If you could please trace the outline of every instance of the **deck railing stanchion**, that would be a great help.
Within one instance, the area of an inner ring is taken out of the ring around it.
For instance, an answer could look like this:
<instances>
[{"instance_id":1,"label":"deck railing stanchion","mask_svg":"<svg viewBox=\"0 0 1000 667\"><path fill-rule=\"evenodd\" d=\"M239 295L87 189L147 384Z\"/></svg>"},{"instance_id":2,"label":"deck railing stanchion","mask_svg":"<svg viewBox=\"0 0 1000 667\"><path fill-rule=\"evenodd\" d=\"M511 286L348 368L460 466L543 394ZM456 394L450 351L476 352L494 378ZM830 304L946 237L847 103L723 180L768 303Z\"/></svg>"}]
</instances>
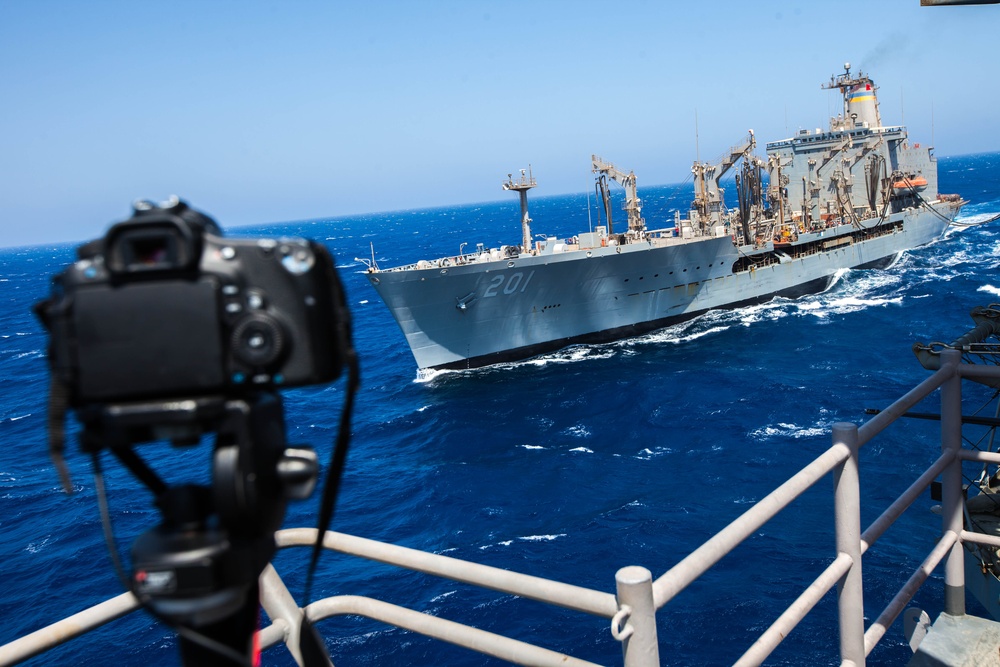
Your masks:
<instances>
[{"instance_id":1,"label":"deck railing stanchion","mask_svg":"<svg viewBox=\"0 0 1000 667\"><path fill-rule=\"evenodd\" d=\"M863 586L862 581L859 472L858 455L858 427L853 423L839 422L832 427L833 446L844 445L850 450L850 455L834 469L834 506L836 543L837 553L849 555L853 564L837 585L841 664L863 667L865 663Z\"/></svg>"},{"instance_id":2,"label":"deck railing stanchion","mask_svg":"<svg viewBox=\"0 0 1000 667\"><path fill-rule=\"evenodd\" d=\"M956 456L942 474L942 533L951 531L960 536L964 527L963 522L962 460L958 455L962 447L961 421L962 417L962 380L958 370L961 359L961 351L947 348L941 352L941 367L949 366L955 369L955 374L941 385L941 443L942 453L952 451ZM960 540L953 545L945 563L945 591L944 612L956 616L965 615L965 598L964 549Z\"/></svg>"},{"instance_id":3,"label":"deck railing stanchion","mask_svg":"<svg viewBox=\"0 0 1000 667\"><path fill-rule=\"evenodd\" d=\"M612 621L612 632L622 643L624 667L656 667L660 665L651 572L646 568L639 566L626 566L616 572L617 595L620 611ZM621 618L627 619L624 627L618 627Z\"/></svg>"}]
</instances>

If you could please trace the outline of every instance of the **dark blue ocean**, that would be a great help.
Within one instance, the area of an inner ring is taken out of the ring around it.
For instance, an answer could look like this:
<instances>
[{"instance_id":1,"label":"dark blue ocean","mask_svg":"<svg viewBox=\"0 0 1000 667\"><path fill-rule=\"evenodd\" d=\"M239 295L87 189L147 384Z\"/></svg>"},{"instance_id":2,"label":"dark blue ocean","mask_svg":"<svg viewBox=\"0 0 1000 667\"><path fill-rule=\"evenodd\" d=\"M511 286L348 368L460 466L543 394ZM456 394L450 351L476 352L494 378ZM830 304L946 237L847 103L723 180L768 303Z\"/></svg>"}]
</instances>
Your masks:
<instances>
[{"instance_id":1,"label":"dark blue ocean","mask_svg":"<svg viewBox=\"0 0 1000 667\"><path fill-rule=\"evenodd\" d=\"M970 308L1000 300L1000 222L953 230L937 243L908 252L890 269L846 272L823 294L708 315L637 339L599 346L580 346L520 363L420 379L400 331L364 277L363 256L391 266L458 252L461 245L516 243L520 236L517 200L240 228L237 221L219 220L230 235L293 235L321 239L334 252L348 295L362 371L350 457L333 529L611 592L617 568L637 563L660 575L830 445L829 428L835 421L863 422L865 409L884 407L926 376L910 350L915 341L952 340L971 327ZM0 249L0 644L120 593L102 537L89 461L71 444L69 459L77 494L62 494L47 455L45 337L29 307L48 292L49 277L72 260L72 245ZM664 664L719 665L733 662L834 556L831 482L823 482L660 612L658 626ZM326 552L314 597L341 594L371 596L604 663L620 663L621 654L606 621ZM493 665L498 661L359 618L342 616L319 623L336 665ZM865 526L937 456L939 441L935 423L902 422L861 452ZM35 659L29 664L179 664L173 633L143 613L136 613ZM871 622L930 549L940 525L925 497L865 557L866 607ZM940 190L970 199L959 220L972 223L1000 213L999 154L940 158ZM314 445L328 461L344 391L343 382L287 392L289 440ZM839 664L835 601L830 594L772 657L771 664ZM122 549L158 520L148 492L109 459L106 467L114 529ZM545 197L542 186L530 203L535 232L566 236L587 230L587 195ZM143 452L171 481L202 480L207 476L208 446L183 450L148 444ZM649 225L665 226L692 199L688 185L641 189ZM868 660L871 665L903 665L910 655L898 622ZM288 549L275 562L295 596L301 594L308 552ZM942 607L942 580L936 574L914 602L935 617ZM315 526L315 498L291 504L286 526ZM264 653L265 664L293 664L283 647Z\"/></svg>"}]
</instances>

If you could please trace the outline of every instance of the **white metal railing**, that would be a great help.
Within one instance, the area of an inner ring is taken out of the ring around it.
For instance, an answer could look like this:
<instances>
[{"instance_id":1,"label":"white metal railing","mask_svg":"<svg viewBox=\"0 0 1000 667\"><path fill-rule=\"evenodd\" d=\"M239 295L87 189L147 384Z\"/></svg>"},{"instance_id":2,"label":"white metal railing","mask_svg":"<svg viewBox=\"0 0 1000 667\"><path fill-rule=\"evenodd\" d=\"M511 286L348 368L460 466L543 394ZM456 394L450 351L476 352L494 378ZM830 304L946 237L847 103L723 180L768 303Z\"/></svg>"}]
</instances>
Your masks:
<instances>
[{"instance_id":1,"label":"white metal railing","mask_svg":"<svg viewBox=\"0 0 1000 667\"><path fill-rule=\"evenodd\" d=\"M860 666L931 573L944 560L945 612L956 616L965 614L963 541L1000 546L1000 538L966 531L963 524L962 460L1000 463L1000 454L962 450L961 415L962 378L1000 378L1000 367L962 364L959 350L942 350L940 369L861 427L846 422L833 425L831 448L654 581L648 569L631 565L616 572L616 594L598 591L439 555L334 532L324 534L324 548L530 599L609 619L612 637L621 643L625 667L659 666L655 613L679 593L828 473L834 476L834 518L837 552L830 564L745 652L737 665L760 665L827 592L837 588L841 664ZM297 631L303 614L314 621L342 614L360 615L522 665L588 665L593 664L551 650L367 597L338 595L311 603L304 610L298 607L276 571L269 565L261 576L261 604L273 623L258 634L262 649L284 641L299 664ZM860 525L858 449L939 387L941 391L941 456L862 533ZM942 475L942 532L939 540L878 618L865 630L862 579L862 556L938 475ZM135 598L126 593L0 647L0 665L12 665L139 608ZM312 545L316 530L298 528L278 531L276 538L279 547Z\"/></svg>"}]
</instances>

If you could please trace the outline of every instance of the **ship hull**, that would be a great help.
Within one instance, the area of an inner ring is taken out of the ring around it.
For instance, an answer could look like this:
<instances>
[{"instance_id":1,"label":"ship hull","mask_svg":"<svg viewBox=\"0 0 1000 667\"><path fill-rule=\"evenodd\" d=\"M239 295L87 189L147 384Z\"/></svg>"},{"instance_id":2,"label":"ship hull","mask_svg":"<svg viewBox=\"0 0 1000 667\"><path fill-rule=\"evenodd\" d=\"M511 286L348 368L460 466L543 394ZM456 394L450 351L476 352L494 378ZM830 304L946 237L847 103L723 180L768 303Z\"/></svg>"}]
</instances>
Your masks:
<instances>
[{"instance_id":1,"label":"ship hull","mask_svg":"<svg viewBox=\"0 0 1000 667\"><path fill-rule=\"evenodd\" d=\"M641 243L544 255L532 255L453 266L373 272L367 276L396 319L420 369L465 369L522 359L580 343L602 343L638 335L687 320L713 309L740 307L766 301L778 296L793 298L827 289L840 269L885 266L901 252L939 238L959 208L947 202L935 202L930 206L897 212L883 223L893 232L835 245L797 257L795 246L778 252L777 263L737 270L747 250L736 247L730 237L703 238L662 247Z\"/></svg>"}]
</instances>

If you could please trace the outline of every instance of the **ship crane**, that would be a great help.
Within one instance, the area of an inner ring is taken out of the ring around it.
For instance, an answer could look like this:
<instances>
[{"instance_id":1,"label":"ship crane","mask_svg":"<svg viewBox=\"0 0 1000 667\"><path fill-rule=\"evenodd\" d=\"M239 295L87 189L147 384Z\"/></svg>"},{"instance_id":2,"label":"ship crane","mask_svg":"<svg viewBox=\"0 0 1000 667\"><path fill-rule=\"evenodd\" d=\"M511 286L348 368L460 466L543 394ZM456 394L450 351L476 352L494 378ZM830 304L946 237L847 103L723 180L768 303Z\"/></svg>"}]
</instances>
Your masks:
<instances>
[{"instance_id":1,"label":"ship crane","mask_svg":"<svg viewBox=\"0 0 1000 667\"><path fill-rule=\"evenodd\" d=\"M610 178L621 185L626 191L626 197L624 208L627 214L629 232L639 237L645 230L645 222L641 214L641 201L637 196L636 176L631 170L627 175L612 164L595 155L592 155L592 172L598 174L597 185L604 206L608 224L608 234L613 233L612 224L612 212L610 194L607 179Z\"/></svg>"},{"instance_id":2,"label":"ship crane","mask_svg":"<svg viewBox=\"0 0 1000 667\"><path fill-rule=\"evenodd\" d=\"M735 177L737 193L738 207L737 219L739 223L740 245L754 244L756 232L764 215L763 188L762 172L767 165L759 158L750 154L742 164L740 170Z\"/></svg>"},{"instance_id":3,"label":"ship crane","mask_svg":"<svg viewBox=\"0 0 1000 667\"><path fill-rule=\"evenodd\" d=\"M695 162L692 168L694 187L696 195L691 209L697 212L697 216L702 225L707 219L712 226L722 224L721 211L724 194L724 190L720 188L720 180L738 160L750 154L756 146L756 140L752 128L748 134L748 139L742 143L731 148L728 154L717 164Z\"/></svg>"}]
</instances>

